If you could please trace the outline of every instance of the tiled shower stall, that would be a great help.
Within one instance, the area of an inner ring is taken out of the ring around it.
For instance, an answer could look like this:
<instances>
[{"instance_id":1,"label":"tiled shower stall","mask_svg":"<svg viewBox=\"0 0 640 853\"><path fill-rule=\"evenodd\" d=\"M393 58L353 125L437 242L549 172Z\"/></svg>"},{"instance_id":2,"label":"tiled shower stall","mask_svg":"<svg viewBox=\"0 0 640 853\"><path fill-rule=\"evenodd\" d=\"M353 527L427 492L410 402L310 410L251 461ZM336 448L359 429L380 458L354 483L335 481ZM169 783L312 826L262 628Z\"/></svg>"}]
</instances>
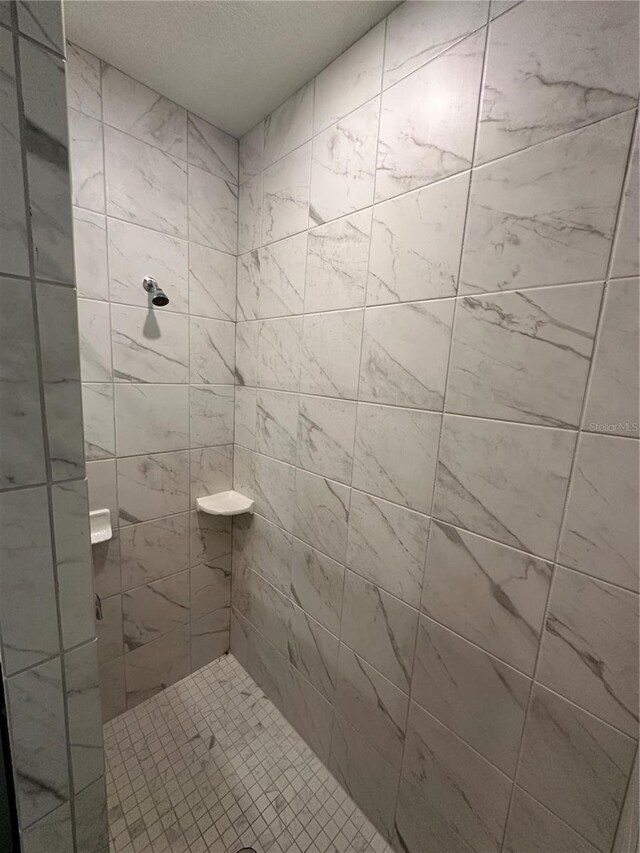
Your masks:
<instances>
[{"instance_id":1,"label":"tiled shower stall","mask_svg":"<svg viewBox=\"0 0 640 853\"><path fill-rule=\"evenodd\" d=\"M105 722L116 718L229 650L398 853L631 853L637 838L638 665L638 4L626 1L410 2L399 7L238 141L72 43L65 46L84 439L90 507L110 508L115 537L92 550L94 582L103 613L96 632L92 615L70 229L62 36L57 3L0 4L3 183L17 200L2 223L2 536L0 625L24 851L39 853L38 826L73 831L77 853L102 853L104 821L87 841L86 805L104 798L97 672ZM195 498L232 487L255 500L255 514L220 520L195 511ZM141 279L153 275L171 300L165 308L151 307ZM42 730L58 732L42 763L27 746L50 739ZM15 582L27 546L33 574ZM13 391L20 382L19 407L5 405ZM3 437L21 424L15 446ZM27 779L49 773L35 791Z\"/></svg>"}]
</instances>

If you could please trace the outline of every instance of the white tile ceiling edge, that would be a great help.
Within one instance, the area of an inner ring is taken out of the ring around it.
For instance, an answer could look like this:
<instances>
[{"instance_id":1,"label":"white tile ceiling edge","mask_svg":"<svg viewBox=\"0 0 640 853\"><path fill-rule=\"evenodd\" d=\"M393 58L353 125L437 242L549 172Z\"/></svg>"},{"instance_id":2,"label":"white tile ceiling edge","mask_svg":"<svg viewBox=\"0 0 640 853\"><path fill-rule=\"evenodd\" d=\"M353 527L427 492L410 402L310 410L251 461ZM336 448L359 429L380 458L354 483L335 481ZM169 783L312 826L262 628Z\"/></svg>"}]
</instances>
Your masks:
<instances>
[{"instance_id":1,"label":"white tile ceiling edge","mask_svg":"<svg viewBox=\"0 0 640 853\"><path fill-rule=\"evenodd\" d=\"M240 137L399 5L398 0L64 0L66 38L234 136Z\"/></svg>"}]
</instances>

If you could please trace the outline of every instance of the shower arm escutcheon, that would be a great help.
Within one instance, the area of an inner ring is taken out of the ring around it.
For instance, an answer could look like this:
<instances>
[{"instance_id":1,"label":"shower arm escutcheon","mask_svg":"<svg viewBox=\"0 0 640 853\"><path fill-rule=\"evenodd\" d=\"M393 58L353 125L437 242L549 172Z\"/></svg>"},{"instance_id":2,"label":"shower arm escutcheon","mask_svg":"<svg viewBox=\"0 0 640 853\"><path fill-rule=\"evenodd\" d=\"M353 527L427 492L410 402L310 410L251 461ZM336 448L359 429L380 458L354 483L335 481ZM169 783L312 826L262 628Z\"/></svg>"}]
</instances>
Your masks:
<instances>
[{"instance_id":1,"label":"shower arm escutcheon","mask_svg":"<svg viewBox=\"0 0 640 853\"><path fill-rule=\"evenodd\" d=\"M146 276L143 280L143 289L151 295L152 304L156 306L164 306L169 303L169 299L159 285L156 279L150 276Z\"/></svg>"}]
</instances>

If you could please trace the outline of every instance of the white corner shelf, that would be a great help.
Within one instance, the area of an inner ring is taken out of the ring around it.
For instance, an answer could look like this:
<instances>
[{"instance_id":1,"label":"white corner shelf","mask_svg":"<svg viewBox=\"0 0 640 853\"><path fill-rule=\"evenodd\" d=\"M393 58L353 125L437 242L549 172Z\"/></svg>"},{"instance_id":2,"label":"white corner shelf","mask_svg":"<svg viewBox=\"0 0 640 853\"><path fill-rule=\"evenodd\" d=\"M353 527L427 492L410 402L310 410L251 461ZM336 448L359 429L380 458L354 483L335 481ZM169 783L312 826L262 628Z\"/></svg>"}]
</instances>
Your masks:
<instances>
[{"instance_id":1,"label":"white corner shelf","mask_svg":"<svg viewBox=\"0 0 640 853\"><path fill-rule=\"evenodd\" d=\"M90 539L92 545L107 541L113 537L110 516L110 510L106 508L104 509L94 510L89 513L90 523Z\"/></svg>"},{"instance_id":2,"label":"white corner shelf","mask_svg":"<svg viewBox=\"0 0 640 853\"><path fill-rule=\"evenodd\" d=\"M197 498L196 503L197 509L202 512L213 515L232 516L247 513L253 513L254 504L253 500L235 491L231 490L203 497Z\"/></svg>"}]
</instances>

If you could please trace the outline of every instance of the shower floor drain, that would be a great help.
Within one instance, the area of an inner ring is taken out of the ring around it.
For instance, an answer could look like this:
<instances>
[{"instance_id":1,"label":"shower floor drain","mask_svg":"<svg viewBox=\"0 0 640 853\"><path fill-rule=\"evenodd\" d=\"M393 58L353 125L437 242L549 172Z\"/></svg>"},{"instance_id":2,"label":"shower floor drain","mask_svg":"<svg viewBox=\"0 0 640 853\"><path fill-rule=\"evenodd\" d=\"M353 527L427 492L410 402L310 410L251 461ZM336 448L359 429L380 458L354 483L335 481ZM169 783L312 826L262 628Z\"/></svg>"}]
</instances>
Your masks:
<instances>
[{"instance_id":1,"label":"shower floor drain","mask_svg":"<svg viewBox=\"0 0 640 853\"><path fill-rule=\"evenodd\" d=\"M239 853L256 853L255 849L251 847L242 847L236 852Z\"/></svg>"}]
</instances>

